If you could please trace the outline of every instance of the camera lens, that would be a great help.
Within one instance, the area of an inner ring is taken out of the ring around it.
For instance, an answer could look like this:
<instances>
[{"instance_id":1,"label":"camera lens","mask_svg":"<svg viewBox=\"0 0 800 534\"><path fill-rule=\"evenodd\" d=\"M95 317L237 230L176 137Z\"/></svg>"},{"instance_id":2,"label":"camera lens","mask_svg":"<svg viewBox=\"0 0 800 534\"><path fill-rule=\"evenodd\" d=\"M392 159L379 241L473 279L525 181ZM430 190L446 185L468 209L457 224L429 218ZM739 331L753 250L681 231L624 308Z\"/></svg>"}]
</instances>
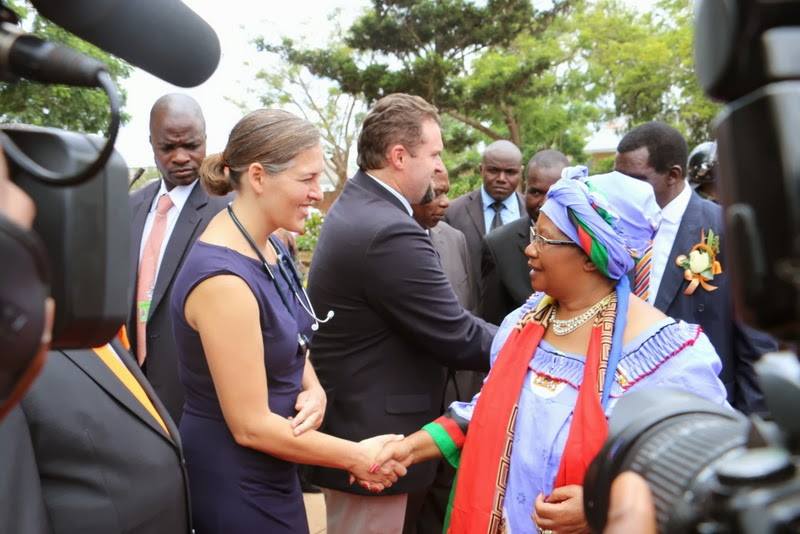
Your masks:
<instances>
[{"instance_id":1,"label":"camera lens","mask_svg":"<svg viewBox=\"0 0 800 534\"><path fill-rule=\"evenodd\" d=\"M621 473L627 470L635 471L646 480L652 492L659 532L693 532L703 510L708 508L716 481L713 466L743 453L747 435L747 421L736 412L687 393L669 389L656 389L634 393L620 400L611 419L610 438L588 470L584 483L585 509L588 522L594 531L601 532L606 523L611 483Z\"/></svg>"}]
</instances>

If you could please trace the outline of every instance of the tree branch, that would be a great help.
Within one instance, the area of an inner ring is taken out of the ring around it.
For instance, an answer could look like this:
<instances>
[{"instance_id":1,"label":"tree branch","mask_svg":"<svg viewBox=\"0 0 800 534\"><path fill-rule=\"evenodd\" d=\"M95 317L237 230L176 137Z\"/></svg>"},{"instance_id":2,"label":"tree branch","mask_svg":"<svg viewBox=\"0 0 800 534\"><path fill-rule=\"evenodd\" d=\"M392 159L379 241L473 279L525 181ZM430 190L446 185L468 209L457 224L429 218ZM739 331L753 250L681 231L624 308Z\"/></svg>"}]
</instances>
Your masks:
<instances>
[{"instance_id":1,"label":"tree branch","mask_svg":"<svg viewBox=\"0 0 800 534\"><path fill-rule=\"evenodd\" d=\"M462 114L454 110L444 110L444 113L457 120L479 131L494 140L499 140L504 138L501 134L484 125L475 119Z\"/></svg>"}]
</instances>

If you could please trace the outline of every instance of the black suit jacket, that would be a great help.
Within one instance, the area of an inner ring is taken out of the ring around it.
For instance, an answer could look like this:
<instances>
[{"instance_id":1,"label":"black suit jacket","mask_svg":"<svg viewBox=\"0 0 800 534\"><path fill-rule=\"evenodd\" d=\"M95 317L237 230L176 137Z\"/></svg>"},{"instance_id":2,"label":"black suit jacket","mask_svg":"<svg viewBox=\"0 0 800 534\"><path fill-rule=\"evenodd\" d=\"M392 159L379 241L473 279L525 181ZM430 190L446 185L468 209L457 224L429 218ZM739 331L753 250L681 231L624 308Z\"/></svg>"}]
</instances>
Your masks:
<instances>
[{"instance_id":1,"label":"black suit jacket","mask_svg":"<svg viewBox=\"0 0 800 534\"><path fill-rule=\"evenodd\" d=\"M116 351L150 398L169 430L169 436L92 350L52 351L49 355L43 371L21 402L0 425L0 531L9 533L102 534L128 533L157 534L187 533L191 530L187 483L178 429L129 354L115 343Z\"/></svg>"},{"instance_id":2,"label":"black suit jacket","mask_svg":"<svg viewBox=\"0 0 800 534\"><path fill-rule=\"evenodd\" d=\"M447 209L444 220L463 233L466 237L472 272L476 275L475 289L476 294L480 294L478 274L481 270L481 246L483 237L486 233L481 194L481 189L479 188L454 200ZM518 203L520 217L528 218L523 197L516 191L514 194Z\"/></svg>"},{"instance_id":3,"label":"black suit jacket","mask_svg":"<svg viewBox=\"0 0 800 534\"><path fill-rule=\"evenodd\" d=\"M724 255L719 256L724 272L714 277L712 284L719 288L711 293L699 286L691 296L682 294L688 283L684 278L682 269L675 264L675 258L680 255L687 255L693 246L700 241L701 231L707 232L711 229L720 235L720 244L724 251L726 235L723 228L723 215L720 206L699 196L694 191L680 224L655 301L655 307L671 317L701 326L722 359L723 368L720 377L728 392L728 400L736 408L746 413L764 411L763 397L756 382L753 364L765 352L777 349L777 343L767 335L742 326L734 317L729 275L724 271L726 267Z\"/></svg>"},{"instance_id":4,"label":"black suit jacket","mask_svg":"<svg viewBox=\"0 0 800 534\"><path fill-rule=\"evenodd\" d=\"M149 381L175 421L179 422L183 407L184 395L178 376L177 350L169 310L169 297L174 279L190 247L208 224L212 217L224 208L231 199L232 195L223 197L209 196L200 183L197 183L180 213L168 242L157 274L147 327L147 356L144 366L144 371ZM161 185L160 181L155 181L130 195L130 203L132 216L131 259L130 301L131 305L127 328L131 343L131 352L135 355L138 342L136 324L136 288L138 273L139 255L144 227L148 212Z\"/></svg>"},{"instance_id":5,"label":"black suit jacket","mask_svg":"<svg viewBox=\"0 0 800 534\"><path fill-rule=\"evenodd\" d=\"M333 309L336 315L313 336L311 358L320 380L329 397L323 431L346 439L360 440L380 434L393 433L410 434L440 414L447 366L462 369L488 370L490 344L496 329L462 309L442 270L437 255L427 234L405 210L400 201L372 178L359 171L345 186L342 193L327 214L315 252L309 275L309 294L318 315ZM415 466L387 492L393 494L421 491L430 484L435 473L435 462ZM311 478L318 485L347 492L367 494L356 485L349 487L346 472L316 467Z\"/></svg>"},{"instance_id":6,"label":"black suit jacket","mask_svg":"<svg viewBox=\"0 0 800 534\"><path fill-rule=\"evenodd\" d=\"M481 255L481 303L480 314L485 320L499 325L506 315L523 304L532 293L530 271L524 251L530 241L530 229L531 221L528 216L502 226L483 237Z\"/></svg>"}]
</instances>

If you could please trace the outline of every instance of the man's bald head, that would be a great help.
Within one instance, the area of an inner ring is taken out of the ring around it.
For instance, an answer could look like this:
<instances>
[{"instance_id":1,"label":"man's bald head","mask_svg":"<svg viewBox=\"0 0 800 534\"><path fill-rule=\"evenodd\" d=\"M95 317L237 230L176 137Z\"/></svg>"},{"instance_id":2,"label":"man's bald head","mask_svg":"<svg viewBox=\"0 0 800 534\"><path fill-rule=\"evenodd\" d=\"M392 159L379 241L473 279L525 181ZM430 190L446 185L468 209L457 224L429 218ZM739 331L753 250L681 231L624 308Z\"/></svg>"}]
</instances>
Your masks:
<instances>
[{"instance_id":1,"label":"man's bald head","mask_svg":"<svg viewBox=\"0 0 800 534\"><path fill-rule=\"evenodd\" d=\"M205 120L200 106L196 100L188 95L180 93L172 93L161 96L153 105L150 112L150 122L151 136L154 125L159 119L165 115L187 117L200 122L203 132L205 136Z\"/></svg>"},{"instance_id":2,"label":"man's bald head","mask_svg":"<svg viewBox=\"0 0 800 534\"><path fill-rule=\"evenodd\" d=\"M152 107L150 115L150 141L153 149L155 162L169 191L176 186L192 184L197 178L200 165L205 157L206 143L205 123L201 108L193 98L184 94L167 94L158 99Z\"/></svg>"},{"instance_id":3,"label":"man's bald head","mask_svg":"<svg viewBox=\"0 0 800 534\"><path fill-rule=\"evenodd\" d=\"M485 188L490 197L497 201L502 201L509 197L518 187L522 171L522 154L518 147L509 141L505 140L499 140L490 144L484 151L480 170Z\"/></svg>"},{"instance_id":4,"label":"man's bald head","mask_svg":"<svg viewBox=\"0 0 800 534\"><path fill-rule=\"evenodd\" d=\"M517 158L521 164L522 158L522 154L519 148L513 143L507 140L498 140L488 145L484 151L483 156L484 161L488 158L498 157L509 158Z\"/></svg>"},{"instance_id":5,"label":"man's bald head","mask_svg":"<svg viewBox=\"0 0 800 534\"><path fill-rule=\"evenodd\" d=\"M532 157L527 166L526 172L525 202L527 211L533 222L537 221L540 211L550 187L560 178L562 169L570 164L567 157L557 150L547 149L538 152Z\"/></svg>"}]
</instances>

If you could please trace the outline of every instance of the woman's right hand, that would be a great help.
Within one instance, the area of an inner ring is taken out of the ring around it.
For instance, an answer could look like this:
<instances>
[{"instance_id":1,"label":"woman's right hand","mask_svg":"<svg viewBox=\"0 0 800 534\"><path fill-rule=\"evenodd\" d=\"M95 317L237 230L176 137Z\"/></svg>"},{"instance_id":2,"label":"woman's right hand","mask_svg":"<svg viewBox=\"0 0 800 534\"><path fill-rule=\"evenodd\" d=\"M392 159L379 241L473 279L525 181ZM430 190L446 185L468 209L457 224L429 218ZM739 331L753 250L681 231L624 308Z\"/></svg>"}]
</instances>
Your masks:
<instances>
[{"instance_id":1,"label":"woman's right hand","mask_svg":"<svg viewBox=\"0 0 800 534\"><path fill-rule=\"evenodd\" d=\"M401 463L391 460L379 463L375 460L389 444L402 442L404 435L388 434L373 437L363 440L355 445L359 450L360 462L349 469L350 475L350 483L357 481L361 487L369 491L378 493L389 487L407 472L406 466Z\"/></svg>"}]
</instances>

